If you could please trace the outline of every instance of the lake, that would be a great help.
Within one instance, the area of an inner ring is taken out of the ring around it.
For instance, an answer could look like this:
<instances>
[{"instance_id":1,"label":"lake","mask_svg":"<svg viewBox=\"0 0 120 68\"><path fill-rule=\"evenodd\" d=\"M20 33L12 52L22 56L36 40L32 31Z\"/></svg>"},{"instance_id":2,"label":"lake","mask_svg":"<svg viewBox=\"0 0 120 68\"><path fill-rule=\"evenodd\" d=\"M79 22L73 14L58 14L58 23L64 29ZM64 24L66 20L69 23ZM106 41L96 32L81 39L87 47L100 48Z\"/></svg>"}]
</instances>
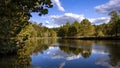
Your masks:
<instances>
[{"instance_id":1,"label":"lake","mask_svg":"<svg viewBox=\"0 0 120 68\"><path fill-rule=\"evenodd\" d=\"M50 38L43 38L45 39L32 40L28 41L23 48L18 51L18 55L16 56L2 56L0 60L0 68L120 68L120 41L110 40L112 41L102 40L104 41L100 40L99 41L95 40L70 40Z\"/></svg>"}]
</instances>

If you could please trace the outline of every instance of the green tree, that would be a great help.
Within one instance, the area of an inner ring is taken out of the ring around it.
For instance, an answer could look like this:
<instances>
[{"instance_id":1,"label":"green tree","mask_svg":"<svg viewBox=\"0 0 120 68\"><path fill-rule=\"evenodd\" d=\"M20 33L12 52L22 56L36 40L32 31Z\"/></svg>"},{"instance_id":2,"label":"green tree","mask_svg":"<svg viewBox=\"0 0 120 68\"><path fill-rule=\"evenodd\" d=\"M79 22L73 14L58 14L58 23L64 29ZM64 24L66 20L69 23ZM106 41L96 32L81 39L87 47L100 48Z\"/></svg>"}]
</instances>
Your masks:
<instances>
[{"instance_id":1,"label":"green tree","mask_svg":"<svg viewBox=\"0 0 120 68\"><path fill-rule=\"evenodd\" d=\"M75 35L77 36L75 37L79 37L81 34L81 26L79 22L77 21L76 21L71 25L74 26L77 31Z\"/></svg>"},{"instance_id":2,"label":"green tree","mask_svg":"<svg viewBox=\"0 0 120 68\"><path fill-rule=\"evenodd\" d=\"M97 37L98 36L104 36L106 32L106 28L105 30L106 24L102 24L100 25L94 25L95 29L95 33L93 34Z\"/></svg>"},{"instance_id":3,"label":"green tree","mask_svg":"<svg viewBox=\"0 0 120 68\"><path fill-rule=\"evenodd\" d=\"M50 37L57 37L57 33L53 30L51 30L50 33L51 33Z\"/></svg>"},{"instance_id":4,"label":"green tree","mask_svg":"<svg viewBox=\"0 0 120 68\"><path fill-rule=\"evenodd\" d=\"M110 22L112 26L112 28L111 32L113 32L117 38L118 34L118 32L120 25L120 17L117 12L118 11L113 11L108 14L111 16Z\"/></svg>"},{"instance_id":5,"label":"green tree","mask_svg":"<svg viewBox=\"0 0 120 68\"><path fill-rule=\"evenodd\" d=\"M68 29L68 34L67 32L68 36L75 36L77 33L77 28L74 26L70 26Z\"/></svg>"},{"instance_id":6,"label":"green tree","mask_svg":"<svg viewBox=\"0 0 120 68\"><path fill-rule=\"evenodd\" d=\"M65 36L68 36L69 34L68 29L69 31L69 27L72 25L68 22L64 25L63 26L63 27L65 31Z\"/></svg>"},{"instance_id":7,"label":"green tree","mask_svg":"<svg viewBox=\"0 0 120 68\"><path fill-rule=\"evenodd\" d=\"M94 26L92 25L91 24L89 20L87 19L83 19L80 24L81 26L81 36L90 36L94 34Z\"/></svg>"},{"instance_id":8,"label":"green tree","mask_svg":"<svg viewBox=\"0 0 120 68\"><path fill-rule=\"evenodd\" d=\"M77 30L77 34L79 31L79 29L80 25L78 21L76 21L71 25L74 26Z\"/></svg>"},{"instance_id":9,"label":"green tree","mask_svg":"<svg viewBox=\"0 0 120 68\"><path fill-rule=\"evenodd\" d=\"M56 37L57 35L57 33L51 28L47 28L49 27L42 26L42 24L32 23L33 26L37 33L37 37Z\"/></svg>"},{"instance_id":10,"label":"green tree","mask_svg":"<svg viewBox=\"0 0 120 68\"><path fill-rule=\"evenodd\" d=\"M60 27L58 31L58 36L61 37L65 37L66 36L66 32L64 28L62 27Z\"/></svg>"},{"instance_id":11,"label":"green tree","mask_svg":"<svg viewBox=\"0 0 120 68\"><path fill-rule=\"evenodd\" d=\"M1 19L0 24L0 38L4 39L14 37L16 37L18 33L19 34L21 32L22 28L23 28L30 23L27 21L30 19L32 11L33 12L37 12L40 14L38 15L43 15L48 13L48 8L51 8L53 6L51 1L49 0L4 0L0 1L0 21Z\"/></svg>"},{"instance_id":12,"label":"green tree","mask_svg":"<svg viewBox=\"0 0 120 68\"><path fill-rule=\"evenodd\" d=\"M64 37L68 36L68 30L71 25L68 21L67 23L59 28L58 32L57 32L59 37Z\"/></svg>"},{"instance_id":13,"label":"green tree","mask_svg":"<svg viewBox=\"0 0 120 68\"><path fill-rule=\"evenodd\" d=\"M35 34L36 34L35 30L34 29L28 20L30 19L31 15L32 12L36 12L39 13L40 16L48 13L48 8L51 8L53 6L51 0L0 0L0 40L4 40L1 42L5 42L1 45L0 46L1 50L3 51L0 52L8 54L9 53L16 53L17 49L18 49L17 46L17 42L19 42L15 40L23 40L24 41L30 37L31 37ZM19 37L23 36L22 37L22 38ZM4 51L6 52L1 52ZM17 36L17 39L16 38ZM16 39L13 39L14 38Z\"/></svg>"},{"instance_id":14,"label":"green tree","mask_svg":"<svg viewBox=\"0 0 120 68\"><path fill-rule=\"evenodd\" d=\"M23 28L17 36L17 39L20 41L24 41L32 37L37 37L37 33L33 26L31 25L33 24L29 24Z\"/></svg>"}]
</instances>

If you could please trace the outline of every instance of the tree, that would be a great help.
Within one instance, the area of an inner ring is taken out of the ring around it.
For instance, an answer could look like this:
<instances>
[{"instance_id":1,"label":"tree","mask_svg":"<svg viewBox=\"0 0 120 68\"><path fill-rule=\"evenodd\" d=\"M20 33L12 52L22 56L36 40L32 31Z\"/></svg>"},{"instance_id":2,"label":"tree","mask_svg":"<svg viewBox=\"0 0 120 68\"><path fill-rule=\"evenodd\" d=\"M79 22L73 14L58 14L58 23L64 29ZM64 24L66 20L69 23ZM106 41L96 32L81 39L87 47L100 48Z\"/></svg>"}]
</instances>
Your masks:
<instances>
[{"instance_id":1,"label":"tree","mask_svg":"<svg viewBox=\"0 0 120 68\"><path fill-rule=\"evenodd\" d=\"M17 10L18 15L20 13L18 12L23 12L24 14L25 15L30 17L32 15L29 13L34 12L39 12L39 15L46 14L48 13L48 9L46 8L50 8L53 7L51 0L2 0L2 2L0 2L0 5L2 10L0 11L3 11L8 10L12 12L12 11ZM9 15L11 14L4 12L0 12L5 14L1 14L4 15ZM9 8L11 9L4 9L6 8L10 7Z\"/></svg>"},{"instance_id":2,"label":"tree","mask_svg":"<svg viewBox=\"0 0 120 68\"><path fill-rule=\"evenodd\" d=\"M78 33L80 25L78 21L75 21L75 23L74 21L72 25L76 27L77 31L77 33Z\"/></svg>"},{"instance_id":3,"label":"tree","mask_svg":"<svg viewBox=\"0 0 120 68\"><path fill-rule=\"evenodd\" d=\"M7 38L16 37L18 33L19 34L21 32L22 28L23 28L30 23L27 21L30 19L32 11L33 12L38 12L40 16L48 13L48 8L51 8L53 6L51 1L49 0L3 0L1 1L0 2L0 21L1 19L0 24L0 38L4 39Z\"/></svg>"},{"instance_id":4,"label":"tree","mask_svg":"<svg viewBox=\"0 0 120 68\"><path fill-rule=\"evenodd\" d=\"M32 25L36 31L37 33L37 37L42 37L43 29L42 25L40 25L36 23L32 23Z\"/></svg>"},{"instance_id":5,"label":"tree","mask_svg":"<svg viewBox=\"0 0 120 68\"><path fill-rule=\"evenodd\" d=\"M34 28L31 23L29 24L23 28L17 36L17 39L20 41L24 41L32 37L37 37L37 33L35 29Z\"/></svg>"},{"instance_id":6,"label":"tree","mask_svg":"<svg viewBox=\"0 0 120 68\"><path fill-rule=\"evenodd\" d=\"M57 33L53 30L50 30L51 35L49 36L52 37L57 37Z\"/></svg>"},{"instance_id":7,"label":"tree","mask_svg":"<svg viewBox=\"0 0 120 68\"><path fill-rule=\"evenodd\" d=\"M95 29L95 34L93 34L97 37L98 36L103 36L108 33L105 32L107 32L106 29L107 31L106 27L107 29L106 25L108 25L104 23L99 25L94 25Z\"/></svg>"},{"instance_id":8,"label":"tree","mask_svg":"<svg viewBox=\"0 0 120 68\"><path fill-rule=\"evenodd\" d=\"M63 26L63 27L65 31L65 36L68 36L69 34L68 30L69 32L69 27L72 25L68 22L64 25Z\"/></svg>"},{"instance_id":9,"label":"tree","mask_svg":"<svg viewBox=\"0 0 120 68\"><path fill-rule=\"evenodd\" d=\"M62 27L60 28L59 28L58 32L58 36L61 37L65 37L66 36L66 32L64 28Z\"/></svg>"},{"instance_id":10,"label":"tree","mask_svg":"<svg viewBox=\"0 0 120 68\"><path fill-rule=\"evenodd\" d=\"M110 22L112 26L112 28L111 32L113 32L117 38L118 34L118 32L120 25L120 17L117 12L118 11L113 11L108 14L111 16Z\"/></svg>"},{"instance_id":11,"label":"tree","mask_svg":"<svg viewBox=\"0 0 120 68\"><path fill-rule=\"evenodd\" d=\"M81 35L84 36L90 36L94 34L94 25L93 27L88 19L83 19L80 24L81 26Z\"/></svg>"},{"instance_id":12,"label":"tree","mask_svg":"<svg viewBox=\"0 0 120 68\"><path fill-rule=\"evenodd\" d=\"M39 13L40 17L42 15L44 15L48 13L48 8L51 8L53 6L51 0L0 0L0 40L3 40L2 42L0 41L1 43L1 45L0 45L2 49L0 50L4 51L2 52L6 54L9 53L13 53L17 51L18 50L17 43L21 41L18 41L19 39L24 41L28 39L28 37L33 35L36 34L35 30L33 28L30 24L29 20L31 16L32 11L33 12L35 12ZM19 36L24 36L21 38L17 36ZM35 32L32 32L33 31Z\"/></svg>"},{"instance_id":13,"label":"tree","mask_svg":"<svg viewBox=\"0 0 120 68\"><path fill-rule=\"evenodd\" d=\"M63 37L68 36L69 32L68 34L68 30L71 25L68 21L67 23L59 28L58 32L57 32L59 37Z\"/></svg>"},{"instance_id":14,"label":"tree","mask_svg":"<svg viewBox=\"0 0 120 68\"><path fill-rule=\"evenodd\" d=\"M74 26L70 26L68 29L68 34L67 32L68 36L75 36L76 33L77 35L77 28Z\"/></svg>"}]
</instances>

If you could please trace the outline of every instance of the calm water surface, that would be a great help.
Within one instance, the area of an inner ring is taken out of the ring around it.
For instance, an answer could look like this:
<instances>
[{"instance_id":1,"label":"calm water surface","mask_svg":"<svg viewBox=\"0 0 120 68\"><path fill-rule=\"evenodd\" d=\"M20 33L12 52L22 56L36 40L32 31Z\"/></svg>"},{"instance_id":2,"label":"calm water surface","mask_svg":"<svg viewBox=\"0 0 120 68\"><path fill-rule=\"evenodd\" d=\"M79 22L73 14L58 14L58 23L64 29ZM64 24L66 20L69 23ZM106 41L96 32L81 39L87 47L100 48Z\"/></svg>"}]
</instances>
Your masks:
<instances>
[{"instance_id":1,"label":"calm water surface","mask_svg":"<svg viewBox=\"0 0 120 68\"><path fill-rule=\"evenodd\" d=\"M8 57L2 57L0 60L0 68L34 68L120 68L120 41L100 41L80 40L68 40L58 39L54 39L48 38L50 39L42 39L34 41L35 42L30 41L27 43L26 44L27 46L22 49L18 51L19 56L15 57L12 56Z\"/></svg>"}]
</instances>

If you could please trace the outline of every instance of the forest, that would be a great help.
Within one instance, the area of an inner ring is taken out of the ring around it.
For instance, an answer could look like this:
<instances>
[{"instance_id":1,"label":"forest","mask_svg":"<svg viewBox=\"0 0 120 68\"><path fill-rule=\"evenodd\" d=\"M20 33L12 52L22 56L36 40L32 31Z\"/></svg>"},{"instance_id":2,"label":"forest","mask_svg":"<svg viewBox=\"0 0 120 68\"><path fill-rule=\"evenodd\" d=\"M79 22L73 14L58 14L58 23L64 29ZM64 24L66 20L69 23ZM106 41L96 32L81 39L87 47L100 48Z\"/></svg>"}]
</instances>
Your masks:
<instances>
[{"instance_id":1,"label":"forest","mask_svg":"<svg viewBox=\"0 0 120 68\"><path fill-rule=\"evenodd\" d=\"M92 24L88 19L84 19L80 22L74 21L71 25L70 22L66 22L66 24L61 26L57 28L49 28L44 26L40 23L41 24L34 23L36 22L31 22L29 21L30 17L32 17L31 13L37 12L38 14L39 12L39 16L43 15L48 14L48 9L53 7L51 0L27 0L18 0L20 1L14 0L5 0L7 1L1 0L0 5L0 42L1 44L0 49L0 53L3 53L3 51L7 51L4 53L6 53L15 51L23 46L19 45L23 43L27 40L33 37L37 38L48 37L72 37L76 38L83 37L118 37L119 39L120 35L120 17L117 11L113 11L109 13L110 17L110 21L106 23L106 21L104 24L96 25ZM9 45L6 49L6 47L9 43ZM37 6L40 5L42 6ZM11 41L12 39L12 43Z\"/></svg>"},{"instance_id":2,"label":"forest","mask_svg":"<svg viewBox=\"0 0 120 68\"><path fill-rule=\"evenodd\" d=\"M0 45L1 43L0 48L0 54L4 54L7 55L12 53L16 54L16 52L24 46L25 41L32 37L39 37L43 36L42 37L46 36L46 37L54 35L55 34L51 34L55 32L45 27L31 23L32 22L29 22L30 17L32 17L31 13L33 13L37 12L39 16L43 15L48 14L48 8L52 8L53 6L51 0L0 0Z\"/></svg>"},{"instance_id":3,"label":"forest","mask_svg":"<svg viewBox=\"0 0 120 68\"><path fill-rule=\"evenodd\" d=\"M59 28L58 29L57 33L59 37L73 37L77 38L82 37L119 37L120 35L120 27L119 29L120 25L120 17L118 13L116 12L118 11L113 11L109 13L110 17L111 17L109 22L106 23L105 21L103 24L97 25L91 23L88 19L84 19L80 22L78 22L76 21L71 24L68 22L64 25Z\"/></svg>"}]
</instances>

